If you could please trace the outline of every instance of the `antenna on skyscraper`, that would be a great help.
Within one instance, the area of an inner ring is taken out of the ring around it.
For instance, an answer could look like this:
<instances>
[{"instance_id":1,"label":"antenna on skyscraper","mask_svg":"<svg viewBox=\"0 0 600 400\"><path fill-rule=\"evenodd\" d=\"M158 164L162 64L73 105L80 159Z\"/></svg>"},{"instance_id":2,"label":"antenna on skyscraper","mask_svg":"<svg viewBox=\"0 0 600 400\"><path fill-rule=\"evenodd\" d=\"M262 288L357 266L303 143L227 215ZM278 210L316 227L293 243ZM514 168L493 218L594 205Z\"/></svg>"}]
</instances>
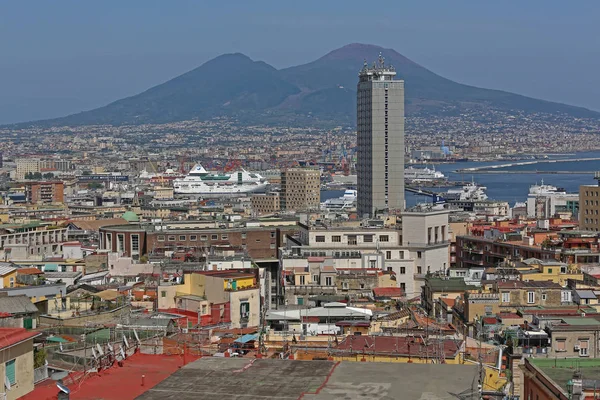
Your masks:
<instances>
[{"instance_id":1,"label":"antenna on skyscraper","mask_svg":"<svg viewBox=\"0 0 600 400\"><path fill-rule=\"evenodd\" d=\"M382 68L383 69L385 65L385 58L383 57L381 52L380 51L378 59L380 68Z\"/></svg>"}]
</instances>

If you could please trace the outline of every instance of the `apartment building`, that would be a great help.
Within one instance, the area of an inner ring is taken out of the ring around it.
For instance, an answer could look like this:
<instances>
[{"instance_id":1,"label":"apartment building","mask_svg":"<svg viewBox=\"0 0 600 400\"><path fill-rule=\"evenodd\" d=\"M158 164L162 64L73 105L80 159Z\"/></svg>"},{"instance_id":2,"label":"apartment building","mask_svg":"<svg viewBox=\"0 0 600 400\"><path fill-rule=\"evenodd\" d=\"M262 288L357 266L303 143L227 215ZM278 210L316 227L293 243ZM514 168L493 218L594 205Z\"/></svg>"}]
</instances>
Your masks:
<instances>
[{"instance_id":1,"label":"apartment building","mask_svg":"<svg viewBox=\"0 0 600 400\"><path fill-rule=\"evenodd\" d=\"M319 209L320 203L320 170L312 168L290 168L281 172L281 187L280 206L281 210L292 211L315 210Z\"/></svg>"},{"instance_id":2,"label":"apartment building","mask_svg":"<svg viewBox=\"0 0 600 400\"><path fill-rule=\"evenodd\" d=\"M39 259L45 256L49 257L62 254L62 244L68 241L68 228L56 227L38 222L33 222L26 224L4 224L0 225L0 252L6 260L16 260Z\"/></svg>"},{"instance_id":3,"label":"apartment building","mask_svg":"<svg viewBox=\"0 0 600 400\"><path fill-rule=\"evenodd\" d=\"M25 179L25 175L29 173L39 173L41 170L41 164L40 159L34 158L21 158L16 160L15 180L20 181Z\"/></svg>"},{"instance_id":4,"label":"apartment building","mask_svg":"<svg viewBox=\"0 0 600 400\"><path fill-rule=\"evenodd\" d=\"M580 186L579 197L579 224L581 230L588 231L592 231L596 232L600 231L600 172L596 172L594 178L597 180L598 184L594 186L590 185L584 185Z\"/></svg>"},{"instance_id":5,"label":"apartment building","mask_svg":"<svg viewBox=\"0 0 600 400\"><path fill-rule=\"evenodd\" d=\"M280 262L284 272L309 266L311 258L318 257L324 260L324 266L328 265L337 271L356 270L378 270L393 273L396 279L396 284L408 298L420 296L425 273L444 272L449 266L448 215L447 210L413 209L402 213L401 220L366 220L362 222L349 222L305 224L300 223L297 237L288 237L285 247L280 251Z\"/></svg>"},{"instance_id":6,"label":"apartment building","mask_svg":"<svg viewBox=\"0 0 600 400\"><path fill-rule=\"evenodd\" d=\"M64 183L61 181L42 181L40 182L27 182L25 185L25 194L26 202L33 204L46 203L64 203Z\"/></svg>"},{"instance_id":7,"label":"apartment building","mask_svg":"<svg viewBox=\"0 0 600 400\"><path fill-rule=\"evenodd\" d=\"M272 214L280 211L280 194L276 192L261 194L255 194L251 196L251 204L252 212L256 215Z\"/></svg>"}]
</instances>

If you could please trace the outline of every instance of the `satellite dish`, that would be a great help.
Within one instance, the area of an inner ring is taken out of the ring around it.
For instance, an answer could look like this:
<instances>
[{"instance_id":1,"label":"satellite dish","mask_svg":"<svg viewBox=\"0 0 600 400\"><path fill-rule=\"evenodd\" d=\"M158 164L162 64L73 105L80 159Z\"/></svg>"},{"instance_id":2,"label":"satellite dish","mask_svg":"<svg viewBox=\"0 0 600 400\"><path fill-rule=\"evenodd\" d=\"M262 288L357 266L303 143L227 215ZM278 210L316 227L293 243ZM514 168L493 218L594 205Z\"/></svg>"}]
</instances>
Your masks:
<instances>
[{"instance_id":1,"label":"satellite dish","mask_svg":"<svg viewBox=\"0 0 600 400\"><path fill-rule=\"evenodd\" d=\"M136 330L134 328L133 333L134 331L134 335L139 345L140 343L141 345L141 342L138 335Z\"/></svg>"},{"instance_id":2,"label":"satellite dish","mask_svg":"<svg viewBox=\"0 0 600 400\"><path fill-rule=\"evenodd\" d=\"M129 345L127 339L125 335L123 335L123 341L126 348L129 348Z\"/></svg>"},{"instance_id":3,"label":"satellite dish","mask_svg":"<svg viewBox=\"0 0 600 400\"><path fill-rule=\"evenodd\" d=\"M94 359L97 359L97 355L95 350L93 346L91 349L93 354Z\"/></svg>"},{"instance_id":4,"label":"satellite dish","mask_svg":"<svg viewBox=\"0 0 600 400\"><path fill-rule=\"evenodd\" d=\"M120 351L120 353L122 357L122 359L125 359L126 357L126 353L125 353L123 348L121 346Z\"/></svg>"},{"instance_id":5,"label":"satellite dish","mask_svg":"<svg viewBox=\"0 0 600 400\"><path fill-rule=\"evenodd\" d=\"M104 354L104 353L100 345L101 344L96 344L98 352L101 355L99 356L103 356Z\"/></svg>"},{"instance_id":6,"label":"satellite dish","mask_svg":"<svg viewBox=\"0 0 600 400\"><path fill-rule=\"evenodd\" d=\"M56 385L61 392L66 394L70 394L70 389L61 382L60 381L56 383Z\"/></svg>"},{"instance_id":7,"label":"satellite dish","mask_svg":"<svg viewBox=\"0 0 600 400\"><path fill-rule=\"evenodd\" d=\"M59 342L59 346L61 353L63 351L63 347L62 342Z\"/></svg>"},{"instance_id":8,"label":"satellite dish","mask_svg":"<svg viewBox=\"0 0 600 400\"><path fill-rule=\"evenodd\" d=\"M114 350L112 345L109 341L108 345L108 349L109 347L110 352L114 352Z\"/></svg>"}]
</instances>

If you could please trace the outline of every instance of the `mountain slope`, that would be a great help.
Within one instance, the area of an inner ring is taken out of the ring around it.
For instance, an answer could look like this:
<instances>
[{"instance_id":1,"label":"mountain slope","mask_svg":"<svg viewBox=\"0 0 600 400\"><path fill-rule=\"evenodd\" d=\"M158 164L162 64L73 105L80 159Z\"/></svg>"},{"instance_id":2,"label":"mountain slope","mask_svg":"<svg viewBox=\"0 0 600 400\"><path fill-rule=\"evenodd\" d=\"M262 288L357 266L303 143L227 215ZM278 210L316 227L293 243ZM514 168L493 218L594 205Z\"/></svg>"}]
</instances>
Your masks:
<instances>
[{"instance_id":1,"label":"mountain slope","mask_svg":"<svg viewBox=\"0 0 600 400\"><path fill-rule=\"evenodd\" d=\"M280 79L278 71L266 63L253 61L243 54L226 54L209 61L195 69L137 95L119 100L100 108L49 121L53 124L71 124L75 125L92 124L117 124L160 123L198 118L203 119L239 111L258 112L280 104L284 99L299 92L297 87Z\"/></svg>"},{"instance_id":2,"label":"mountain slope","mask_svg":"<svg viewBox=\"0 0 600 400\"><path fill-rule=\"evenodd\" d=\"M359 71L365 59L372 62L382 53L387 63L395 66L399 79L405 79L406 115L438 115L478 110L500 110L513 112L562 114L585 118L600 118L600 113L583 108L535 99L498 90L483 89L458 83L442 77L410 60L394 50L363 44L351 44L331 52L315 61L295 67L278 70L263 62L257 62L240 53L220 56L193 70L137 95L120 100L103 107L61 118L32 123L36 125L134 124L171 122L180 120L203 119L226 115L238 117L246 121L266 123L298 124L307 119L354 125L356 87Z\"/></svg>"},{"instance_id":3,"label":"mountain slope","mask_svg":"<svg viewBox=\"0 0 600 400\"><path fill-rule=\"evenodd\" d=\"M438 113L447 107L459 108L488 107L504 110L515 110L527 112L564 113L576 117L599 118L600 113L583 108L531 98L498 90L484 89L458 83L442 77L417 64L392 49L385 49L377 46L361 44L350 44L327 54L314 62L282 70L281 74L288 81L308 92L320 91L340 85L355 91L358 78L358 71L366 60L371 62L377 59L380 52L384 56L386 63L394 66L397 72L397 79L405 79L405 91L406 111L408 115L418 113ZM321 96L316 103L307 99L304 103L304 112L318 112L322 103L328 101ZM355 111L348 109L348 114Z\"/></svg>"}]
</instances>

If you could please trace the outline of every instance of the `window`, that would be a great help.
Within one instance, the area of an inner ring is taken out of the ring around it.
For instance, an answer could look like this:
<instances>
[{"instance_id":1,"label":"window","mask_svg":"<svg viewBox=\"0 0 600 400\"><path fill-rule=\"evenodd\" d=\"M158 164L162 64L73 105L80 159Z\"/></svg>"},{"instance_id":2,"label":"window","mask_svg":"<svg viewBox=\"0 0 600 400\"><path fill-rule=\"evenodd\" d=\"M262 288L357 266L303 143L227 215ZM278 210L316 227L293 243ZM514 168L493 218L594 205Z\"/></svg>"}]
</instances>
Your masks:
<instances>
[{"instance_id":1,"label":"window","mask_svg":"<svg viewBox=\"0 0 600 400\"><path fill-rule=\"evenodd\" d=\"M270 236L271 238L275 238L276 237L276 233L277 232L274 231L270 232Z\"/></svg>"},{"instance_id":2,"label":"window","mask_svg":"<svg viewBox=\"0 0 600 400\"><path fill-rule=\"evenodd\" d=\"M377 265L377 261L375 260L369 260L369 268L373 269L377 268L376 263Z\"/></svg>"},{"instance_id":3,"label":"window","mask_svg":"<svg viewBox=\"0 0 600 400\"><path fill-rule=\"evenodd\" d=\"M527 302L528 304L532 304L535 303L535 292L530 291L529 293L528 291Z\"/></svg>"},{"instance_id":4,"label":"window","mask_svg":"<svg viewBox=\"0 0 600 400\"><path fill-rule=\"evenodd\" d=\"M341 236L337 235L333 235L335 236L332 236L332 242L335 243L340 243L341 241Z\"/></svg>"},{"instance_id":5,"label":"window","mask_svg":"<svg viewBox=\"0 0 600 400\"><path fill-rule=\"evenodd\" d=\"M589 344L589 340L579 340L579 354L581 357L585 357L589 356L588 350Z\"/></svg>"},{"instance_id":6,"label":"window","mask_svg":"<svg viewBox=\"0 0 600 400\"><path fill-rule=\"evenodd\" d=\"M422 253L421 251L417 251L417 258L420 259L422 258Z\"/></svg>"},{"instance_id":7,"label":"window","mask_svg":"<svg viewBox=\"0 0 600 400\"><path fill-rule=\"evenodd\" d=\"M329 277L329 276L325 278L325 285L327 286L331 286L332 284L332 277Z\"/></svg>"},{"instance_id":8,"label":"window","mask_svg":"<svg viewBox=\"0 0 600 400\"><path fill-rule=\"evenodd\" d=\"M197 236L195 235L190 235L189 240L192 241L197 241Z\"/></svg>"},{"instance_id":9,"label":"window","mask_svg":"<svg viewBox=\"0 0 600 400\"><path fill-rule=\"evenodd\" d=\"M244 239L246 239L247 235L245 232L241 234L241 238Z\"/></svg>"},{"instance_id":10,"label":"window","mask_svg":"<svg viewBox=\"0 0 600 400\"><path fill-rule=\"evenodd\" d=\"M349 289L349 285L348 282L343 282L342 284L342 288L343 290L347 290Z\"/></svg>"},{"instance_id":11,"label":"window","mask_svg":"<svg viewBox=\"0 0 600 400\"><path fill-rule=\"evenodd\" d=\"M176 240L175 236L168 236L168 241L170 242L174 242Z\"/></svg>"},{"instance_id":12,"label":"window","mask_svg":"<svg viewBox=\"0 0 600 400\"><path fill-rule=\"evenodd\" d=\"M379 241L382 242L389 242L389 236L387 235L380 235L379 237Z\"/></svg>"},{"instance_id":13,"label":"window","mask_svg":"<svg viewBox=\"0 0 600 400\"><path fill-rule=\"evenodd\" d=\"M386 250L386 259L388 259L388 260L392 258L392 252L388 250L387 252Z\"/></svg>"},{"instance_id":14,"label":"window","mask_svg":"<svg viewBox=\"0 0 600 400\"><path fill-rule=\"evenodd\" d=\"M303 275L302 274L299 278L300 285L305 285L305 276Z\"/></svg>"},{"instance_id":15,"label":"window","mask_svg":"<svg viewBox=\"0 0 600 400\"><path fill-rule=\"evenodd\" d=\"M400 267L400 274L406 274L406 267Z\"/></svg>"},{"instance_id":16,"label":"window","mask_svg":"<svg viewBox=\"0 0 600 400\"><path fill-rule=\"evenodd\" d=\"M417 268L417 273L420 274L422 273L422 268L423 267L419 266Z\"/></svg>"},{"instance_id":17,"label":"window","mask_svg":"<svg viewBox=\"0 0 600 400\"><path fill-rule=\"evenodd\" d=\"M348 235L348 245L357 245L357 236L355 235Z\"/></svg>"},{"instance_id":18,"label":"window","mask_svg":"<svg viewBox=\"0 0 600 400\"><path fill-rule=\"evenodd\" d=\"M11 384L9 385L14 385L16 382L16 375L15 366L16 358L5 363L5 370L6 380Z\"/></svg>"},{"instance_id":19,"label":"window","mask_svg":"<svg viewBox=\"0 0 600 400\"><path fill-rule=\"evenodd\" d=\"M510 303L510 292L502 292L502 302L505 303Z\"/></svg>"},{"instance_id":20,"label":"window","mask_svg":"<svg viewBox=\"0 0 600 400\"><path fill-rule=\"evenodd\" d=\"M221 237L222 240L226 240L228 239L228 235L226 234L222 234Z\"/></svg>"},{"instance_id":21,"label":"window","mask_svg":"<svg viewBox=\"0 0 600 400\"><path fill-rule=\"evenodd\" d=\"M208 239L207 235L201 235L200 238L201 241L206 241Z\"/></svg>"},{"instance_id":22,"label":"window","mask_svg":"<svg viewBox=\"0 0 600 400\"><path fill-rule=\"evenodd\" d=\"M218 240L218 235L216 234L212 234L211 236L211 240Z\"/></svg>"},{"instance_id":23,"label":"window","mask_svg":"<svg viewBox=\"0 0 600 400\"><path fill-rule=\"evenodd\" d=\"M208 305L204 304L202 306L202 315L205 315L207 312L207 306Z\"/></svg>"},{"instance_id":24,"label":"window","mask_svg":"<svg viewBox=\"0 0 600 400\"><path fill-rule=\"evenodd\" d=\"M184 235L180 235L179 237L179 241L186 241L186 236Z\"/></svg>"},{"instance_id":25,"label":"window","mask_svg":"<svg viewBox=\"0 0 600 400\"><path fill-rule=\"evenodd\" d=\"M368 243L372 243L373 241L373 235L363 235L363 242Z\"/></svg>"},{"instance_id":26,"label":"window","mask_svg":"<svg viewBox=\"0 0 600 400\"><path fill-rule=\"evenodd\" d=\"M132 234L131 237L131 252L139 252L140 249L139 244L139 234Z\"/></svg>"},{"instance_id":27,"label":"window","mask_svg":"<svg viewBox=\"0 0 600 400\"><path fill-rule=\"evenodd\" d=\"M159 241L164 242L165 240L165 236L163 235L159 235L157 239Z\"/></svg>"},{"instance_id":28,"label":"window","mask_svg":"<svg viewBox=\"0 0 600 400\"><path fill-rule=\"evenodd\" d=\"M492 315L492 306L485 306L485 312L486 316L488 316Z\"/></svg>"},{"instance_id":29,"label":"window","mask_svg":"<svg viewBox=\"0 0 600 400\"><path fill-rule=\"evenodd\" d=\"M319 275L313 275L312 283L313 282L315 284L319 284L320 282Z\"/></svg>"},{"instance_id":30,"label":"window","mask_svg":"<svg viewBox=\"0 0 600 400\"><path fill-rule=\"evenodd\" d=\"M400 282L400 287L402 291L402 294L405 295L406 291L406 285L403 281L401 284Z\"/></svg>"},{"instance_id":31,"label":"window","mask_svg":"<svg viewBox=\"0 0 600 400\"><path fill-rule=\"evenodd\" d=\"M245 301L247 302L241 302L240 305L240 317L243 319L248 319L250 316L250 306L249 302Z\"/></svg>"},{"instance_id":32,"label":"window","mask_svg":"<svg viewBox=\"0 0 600 400\"><path fill-rule=\"evenodd\" d=\"M323 235L318 235L315 237L315 241L318 243L324 243L325 241L325 236Z\"/></svg>"},{"instance_id":33,"label":"window","mask_svg":"<svg viewBox=\"0 0 600 400\"><path fill-rule=\"evenodd\" d=\"M400 251L399 253L400 255L400 259L404 259L404 251Z\"/></svg>"},{"instance_id":34,"label":"window","mask_svg":"<svg viewBox=\"0 0 600 400\"><path fill-rule=\"evenodd\" d=\"M556 343L555 350L558 352L565 352L567 351L566 346L566 339L556 339Z\"/></svg>"},{"instance_id":35,"label":"window","mask_svg":"<svg viewBox=\"0 0 600 400\"><path fill-rule=\"evenodd\" d=\"M166 297L166 291L161 291L161 296L162 298Z\"/></svg>"},{"instance_id":36,"label":"window","mask_svg":"<svg viewBox=\"0 0 600 400\"><path fill-rule=\"evenodd\" d=\"M542 301L545 301L547 299L547 295L546 293L542 293L541 298Z\"/></svg>"}]
</instances>

